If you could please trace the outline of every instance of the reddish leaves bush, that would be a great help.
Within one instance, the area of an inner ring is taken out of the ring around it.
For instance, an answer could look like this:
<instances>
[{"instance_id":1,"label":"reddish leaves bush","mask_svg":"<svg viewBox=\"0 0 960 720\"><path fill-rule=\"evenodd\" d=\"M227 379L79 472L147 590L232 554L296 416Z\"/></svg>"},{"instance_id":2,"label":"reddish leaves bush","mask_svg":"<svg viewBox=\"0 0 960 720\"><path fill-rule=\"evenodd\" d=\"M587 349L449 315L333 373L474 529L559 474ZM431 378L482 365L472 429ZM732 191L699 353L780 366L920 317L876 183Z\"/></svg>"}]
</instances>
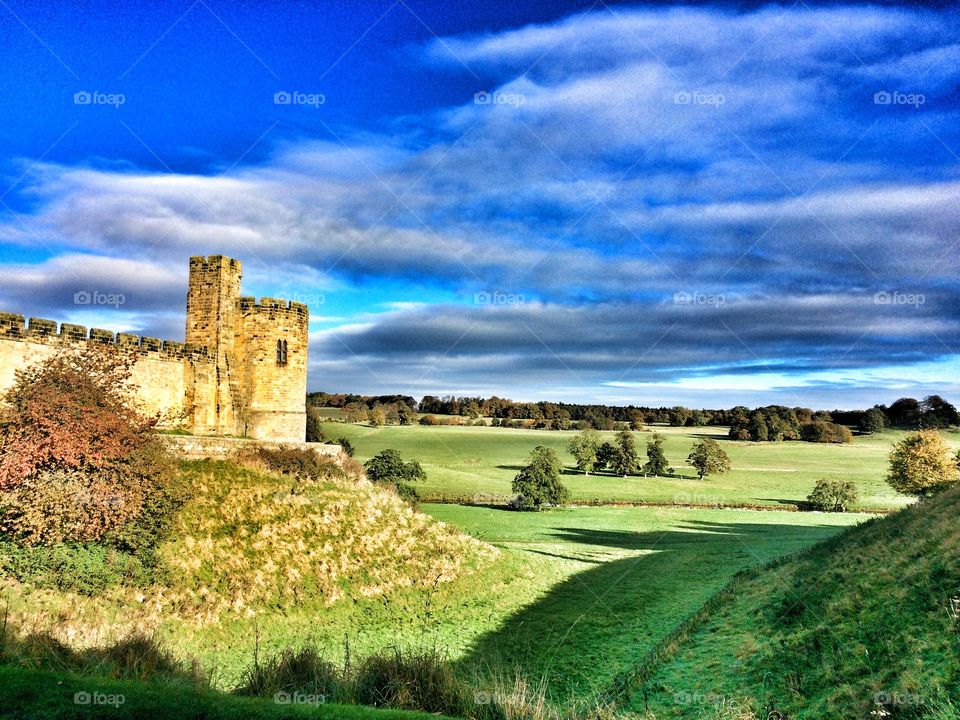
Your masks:
<instances>
[{"instance_id":1,"label":"reddish leaves bush","mask_svg":"<svg viewBox=\"0 0 960 720\"><path fill-rule=\"evenodd\" d=\"M173 476L173 467L152 433L158 419L143 416L133 407L130 380L131 358L112 347L91 345L82 349L64 348L48 359L17 373L15 384L4 395L6 406L0 425L0 531L28 544L50 544L65 541L99 540L137 517L154 493L165 491Z\"/></svg>"}]
</instances>

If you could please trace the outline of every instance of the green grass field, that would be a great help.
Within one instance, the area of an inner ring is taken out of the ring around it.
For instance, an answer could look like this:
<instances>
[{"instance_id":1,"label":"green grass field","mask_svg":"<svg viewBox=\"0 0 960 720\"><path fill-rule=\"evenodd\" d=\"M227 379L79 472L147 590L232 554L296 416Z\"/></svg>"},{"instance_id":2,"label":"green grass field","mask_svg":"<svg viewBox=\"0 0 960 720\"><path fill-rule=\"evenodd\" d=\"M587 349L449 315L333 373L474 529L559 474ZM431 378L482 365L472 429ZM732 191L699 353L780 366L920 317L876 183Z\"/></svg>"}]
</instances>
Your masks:
<instances>
[{"instance_id":1,"label":"green grass field","mask_svg":"<svg viewBox=\"0 0 960 720\"><path fill-rule=\"evenodd\" d=\"M373 428L366 425L325 423L324 432L329 438L345 437L355 446L357 459L363 461L387 447L398 448L406 457L420 461L427 473L427 480L418 487L429 500L501 501L510 495L510 482L535 445L541 444L555 449L569 468L563 479L577 501L642 501L680 504L773 505L795 503L805 499L819 477L854 481L860 489L860 506L871 508L900 508L910 500L893 492L883 480L890 448L904 433L890 430L873 436L858 437L849 445L824 445L801 442L759 443L728 441L723 428L656 428L665 438L665 451L670 462L681 477L620 477L607 474L586 476L573 470L574 461L565 449L572 432L449 426L392 426ZM729 474L698 481L685 460L692 444L704 434L719 438L732 461L733 469ZM650 431L634 433L642 455ZM960 448L960 438L951 433L946 436L951 446ZM603 433L605 439L612 439L613 433Z\"/></svg>"},{"instance_id":2,"label":"green grass field","mask_svg":"<svg viewBox=\"0 0 960 720\"><path fill-rule=\"evenodd\" d=\"M620 674L637 662L663 637L731 579L738 570L805 548L866 517L862 515L632 507L580 508L519 515L506 510L450 505L427 505L424 511L504 550L522 566L536 570L530 577L543 580L539 588L524 583L533 601L502 616L492 631L476 635L463 656L463 663L501 661L508 667L521 666L532 678L546 678L556 700L602 691Z\"/></svg>"}]
</instances>

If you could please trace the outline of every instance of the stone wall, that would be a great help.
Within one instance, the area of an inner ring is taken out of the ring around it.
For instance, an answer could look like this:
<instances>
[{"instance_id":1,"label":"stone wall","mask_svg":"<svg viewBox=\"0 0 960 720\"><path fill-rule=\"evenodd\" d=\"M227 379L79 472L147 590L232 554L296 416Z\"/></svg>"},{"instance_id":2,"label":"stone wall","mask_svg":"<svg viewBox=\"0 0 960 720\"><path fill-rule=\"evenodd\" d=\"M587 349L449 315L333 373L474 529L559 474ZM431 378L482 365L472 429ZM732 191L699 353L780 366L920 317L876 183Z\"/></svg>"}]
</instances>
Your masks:
<instances>
[{"instance_id":1,"label":"stone wall","mask_svg":"<svg viewBox=\"0 0 960 720\"><path fill-rule=\"evenodd\" d=\"M342 452L339 445L330 445L319 443L283 443L245 438L235 438L204 436L159 435L163 442L178 456L185 459L231 459L240 451L258 446L271 448L288 447L311 450L318 454L340 460Z\"/></svg>"}]
</instances>

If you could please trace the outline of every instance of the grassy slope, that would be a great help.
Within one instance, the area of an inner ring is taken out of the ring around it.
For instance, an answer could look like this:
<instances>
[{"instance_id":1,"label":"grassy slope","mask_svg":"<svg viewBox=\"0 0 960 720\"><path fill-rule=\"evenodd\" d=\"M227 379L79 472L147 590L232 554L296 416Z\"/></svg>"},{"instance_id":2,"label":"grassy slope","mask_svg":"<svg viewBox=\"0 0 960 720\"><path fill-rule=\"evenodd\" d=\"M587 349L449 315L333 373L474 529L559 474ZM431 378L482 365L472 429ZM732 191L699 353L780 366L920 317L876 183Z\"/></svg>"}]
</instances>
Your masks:
<instances>
[{"instance_id":1,"label":"grassy slope","mask_svg":"<svg viewBox=\"0 0 960 720\"><path fill-rule=\"evenodd\" d=\"M465 663L501 660L509 667L519 665L534 678L546 677L557 700L598 692L647 653L662 638L742 569L807 547L865 516L735 510L701 510L633 507L570 509L520 515L506 510L448 505L427 505L425 511L505 550L505 555L542 568L551 584L533 602L504 617L495 631L479 636L464 659Z\"/></svg>"},{"instance_id":2,"label":"grassy slope","mask_svg":"<svg viewBox=\"0 0 960 720\"><path fill-rule=\"evenodd\" d=\"M909 501L893 492L883 481L890 446L904 434L898 431L888 431L874 436L858 437L850 445L821 445L799 442L777 443L722 442L733 463L732 473L698 482L684 461L694 441L704 434L724 436L723 428L657 428L665 437L665 450L669 461L685 478L624 478L608 475L586 477L572 470L563 478L577 500L637 500L673 503L774 504L804 500L817 479L824 477L855 481L861 490L862 506L899 508ZM574 461L565 450L571 432L521 430L484 427L374 427L337 423L325 424L325 433L330 437L344 436L352 442L361 461L389 446L422 463L429 477L420 489L433 499L507 496L510 492L510 482L535 445L541 444L554 448L571 469ZM635 433L642 454L649 432ZM948 443L960 448L960 438L948 433ZM605 439L612 439L612 433L603 433Z\"/></svg>"},{"instance_id":3,"label":"grassy slope","mask_svg":"<svg viewBox=\"0 0 960 720\"><path fill-rule=\"evenodd\" d=\"M901 704L890 709L896 717L915 717L944 693L955 703L960 699L960 629L951 599L960 606L960 491L959 486L943 496L851 530L801 556L761 571L741 584L678 649L657 666L643 687L635 691L626 706L642 710L646 700L659 717L697 717L709 699L746 695L756 708L775 708L788 718L868 717L878 694L901 699Z\"/></svg>"},{"instance_id":4,"label":"grassy slope","mask_svg":"<svg viewBox=\"0 0 960 720\"><path fill-rule=\"evenodd\" d=\"M108 718L119 720L149 718L156 720L302 720L309 718L320 720L423 720L440 716L418 713L338 705L277 704L270 699L241 698L214 692L200 692L191 688L161 683L150 683L79 676L11 666L0 666L0 717L4 720L53 720ZM124 698L121 704L78 704L74 702L74 694L82 692Z\"/></svg>"}]
</instances>

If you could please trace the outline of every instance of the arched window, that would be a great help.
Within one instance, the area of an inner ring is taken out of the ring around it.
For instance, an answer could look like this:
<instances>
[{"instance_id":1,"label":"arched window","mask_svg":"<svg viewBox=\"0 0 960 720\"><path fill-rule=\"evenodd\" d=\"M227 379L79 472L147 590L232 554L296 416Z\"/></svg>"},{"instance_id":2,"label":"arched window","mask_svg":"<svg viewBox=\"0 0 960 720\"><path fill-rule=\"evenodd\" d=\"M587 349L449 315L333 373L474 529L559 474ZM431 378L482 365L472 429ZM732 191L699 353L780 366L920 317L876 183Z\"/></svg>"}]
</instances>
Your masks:
<instances>
[{"instance_id":1,"label":"arched window","mask_svg":"<svg viewBox=\"0 0 960 720\"><path fill-rule=\"evenodd\" d=\"M278 340L276 348L276 361L278 366L283 366L287 365L287 340Z\"/></svg>"}]
</instances>

